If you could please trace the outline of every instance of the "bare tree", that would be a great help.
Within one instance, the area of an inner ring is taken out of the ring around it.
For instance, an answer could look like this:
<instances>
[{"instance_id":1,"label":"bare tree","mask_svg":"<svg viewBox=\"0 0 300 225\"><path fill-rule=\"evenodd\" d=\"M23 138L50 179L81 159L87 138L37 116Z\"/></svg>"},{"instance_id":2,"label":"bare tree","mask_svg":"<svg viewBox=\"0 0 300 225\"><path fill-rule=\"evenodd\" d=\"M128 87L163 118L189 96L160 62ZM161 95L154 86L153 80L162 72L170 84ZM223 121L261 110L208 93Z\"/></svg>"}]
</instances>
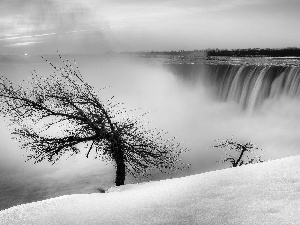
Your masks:
<instances>
[{"instance_id":1,"label":"bare tree","mask_svg":"<svg viewBox=\"0 0 300 225\"><path fill-rule=\"evenodd\" d=\"M217 140L218 144L212 147L222 149L225 154L225 156L222 160L217 162L223 162L221 163L230 162L233 168L234 167L235 167L243 165L252 164L261 162L265 162L261 159L261 155L255 155L251 157L252 156L248 154L255 154L257 150L262 150L254 146L254 144L250 142L243 144L238 142L231 139L228 139L224 140ZM230 152L234 152L235 154L233 155L229 154L228 151Z\"/></svg>"},{"instance_id":2,"label":"bare tree","mask_svg":"<svg viewBox=\"0 0 300 225\"><path fill-rule=\"evenodd\" d=\"M185 168L178 155L188 150L181 147L181 143L175 143L174 138L168 139L164 138L165 133L157 129L147 129L143 122L139 119L127 116L127 111L111 99L104 101L100 100L93 87L84 81L75 61L71 62L60 57L63 66L57 67L45 59L54 69L54 73L48 77L38 76L35 70L32 74L32 80L19 86L14 86L12 82L5 78L0 79L0 111L2 115L10 118L13 137L23 144L20 146L28 151L28 160L32 159L36 163L46 160L54 164L62 156L66 154L75 155L86 149L86 158L90 155L93 149L94 157L111 162L115 165L116 171L115 186L124 185L126 173L131 173L134 177L149 175L152 169L167 173L172 170ZM86 148L81 148L84 143Z\"/></svg>"}]
</instances>

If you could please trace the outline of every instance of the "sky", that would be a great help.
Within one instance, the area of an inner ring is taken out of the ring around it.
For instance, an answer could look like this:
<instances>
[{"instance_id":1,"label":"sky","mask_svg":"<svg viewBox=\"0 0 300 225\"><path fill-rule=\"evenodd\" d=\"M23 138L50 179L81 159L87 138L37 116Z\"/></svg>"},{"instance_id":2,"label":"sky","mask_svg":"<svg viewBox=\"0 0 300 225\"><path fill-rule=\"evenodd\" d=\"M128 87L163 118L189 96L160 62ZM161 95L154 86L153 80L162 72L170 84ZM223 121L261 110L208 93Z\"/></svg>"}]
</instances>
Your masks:
<instances>
[{"instance_id":1,"label":"sky","mask_svg":"<svg viewBox=\"0 0 300 225\"><path fill-rule=\"evenodd\" d=\"M64 0L0 0L0 54L50 54L58 51L62 53L95 53L129 51L162 50L160 51L205 49L210 48L267 48L300 47L300 31L297 27L300 20L300 0L294 0L194 0Z\"/></svg>"}]
</instances>

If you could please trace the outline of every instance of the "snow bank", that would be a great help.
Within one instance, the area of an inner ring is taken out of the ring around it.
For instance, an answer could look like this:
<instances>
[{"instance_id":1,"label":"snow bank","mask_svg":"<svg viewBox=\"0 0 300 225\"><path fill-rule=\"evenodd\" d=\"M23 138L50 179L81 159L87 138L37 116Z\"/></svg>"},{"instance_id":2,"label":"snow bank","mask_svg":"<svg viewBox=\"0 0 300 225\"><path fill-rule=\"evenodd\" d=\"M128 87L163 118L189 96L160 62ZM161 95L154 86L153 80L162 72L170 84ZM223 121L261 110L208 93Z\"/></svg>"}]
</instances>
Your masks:
<instances>
[{"instance_id":1,"label":"snow bank","mask_svg":"<svg viewBox=\"0 0 300 225\"><path fill-rule=\"evenodd\" d=\"M116 187L109 189L108 193L99 193L63 196L38 202L15 206L0 212L0 224L52 224L171 224L261 224L299 224L300 218L300 156L296 156L263 163L227 169L180 178Z\"/></svg>"}]
</instances>

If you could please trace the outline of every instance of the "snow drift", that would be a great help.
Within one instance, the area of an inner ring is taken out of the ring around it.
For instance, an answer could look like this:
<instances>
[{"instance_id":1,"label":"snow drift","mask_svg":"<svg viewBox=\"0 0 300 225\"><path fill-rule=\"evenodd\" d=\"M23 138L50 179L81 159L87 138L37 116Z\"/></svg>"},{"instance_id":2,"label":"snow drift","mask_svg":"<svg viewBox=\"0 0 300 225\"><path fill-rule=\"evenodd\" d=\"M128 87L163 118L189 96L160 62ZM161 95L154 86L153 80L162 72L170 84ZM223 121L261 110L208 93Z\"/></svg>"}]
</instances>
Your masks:
<instances>
[{"instance_id":1,"label":"snow drift","mask_svg":"<svg viewBox=\"0 0 300 225\"><path fill-rule=\"evenodd\" d=\"M0 211L0 224L123 224L261 224L299 224L300 216L300 155L288 158L211 172L173 179L114 187L103 193L82 194L65 196L17 206Z\"/></svg>"}]
</instances>

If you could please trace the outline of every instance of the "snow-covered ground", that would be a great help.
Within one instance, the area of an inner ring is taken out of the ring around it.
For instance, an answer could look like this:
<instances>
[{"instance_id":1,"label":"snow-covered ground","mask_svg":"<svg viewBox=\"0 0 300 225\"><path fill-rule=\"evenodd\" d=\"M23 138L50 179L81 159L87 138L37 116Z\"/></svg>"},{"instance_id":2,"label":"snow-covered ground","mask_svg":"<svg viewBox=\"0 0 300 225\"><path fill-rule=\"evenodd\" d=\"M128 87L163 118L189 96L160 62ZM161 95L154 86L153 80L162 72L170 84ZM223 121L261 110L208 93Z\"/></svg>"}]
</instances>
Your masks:
<instances>
[{"instance_id":1,"label":"snow-covered ground","mask_svg":"<svg viewBox=\"0 0 300 225\"><path fill-rule=\"evenodd\" d=\"M300 224L300 155L288 158L234 168L225 169L181 178L121 186L112 188L106 193L83 194L64 196L37 202L12 207L0 212L0 224L31 224L37 224L41 225L52 224L142 224L223 224L260 224Z\"/></svg>"}]
</instances>

